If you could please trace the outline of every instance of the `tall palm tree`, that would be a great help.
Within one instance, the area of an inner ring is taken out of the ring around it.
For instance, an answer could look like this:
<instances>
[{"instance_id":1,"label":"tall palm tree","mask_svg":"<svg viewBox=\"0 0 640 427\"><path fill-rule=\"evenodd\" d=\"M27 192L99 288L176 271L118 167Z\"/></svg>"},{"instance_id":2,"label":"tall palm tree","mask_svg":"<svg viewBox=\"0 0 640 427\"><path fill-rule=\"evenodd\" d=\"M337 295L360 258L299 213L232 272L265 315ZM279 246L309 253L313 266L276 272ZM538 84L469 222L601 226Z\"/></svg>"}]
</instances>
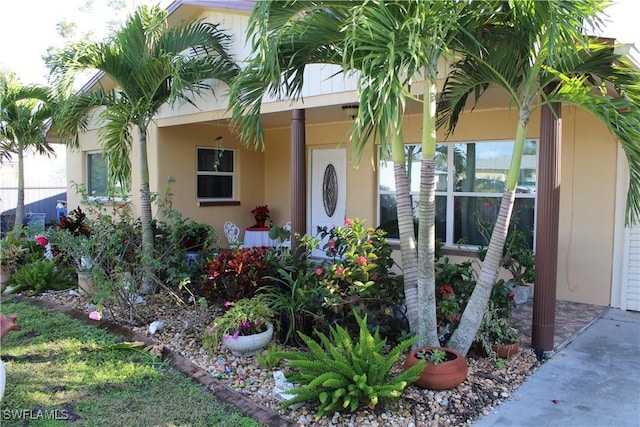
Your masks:
<instances>
[{"instance_id":1,"label":"tall palm tree","mask_svg":"<svg viewBox=\"0 0 640 427\"><path fill-rule=\"evenodd\" d=\"M15 75L9 72L0 72L0 161L15 155L18 165L18 194L15 214L14 233L19 233L23 227L24 207L24 156L31 150L41 154L49 156L55 152L46 139L46 131L51 122L52 106L49 89L43 86L33 85L23 86Z\"/></svg>"},{"instance_id":2,"label":"tall palm tree","mask_svg":"<svg viewBox=\"0 0 640 427\"><path fill-rule=\"evenodd\" d=\"M217 25L199 20L168 26L166 11L158 7L141 6L128 18L123 27L105 42L76 44L55 55L52 61L51 70L62 91L67 93L79 71L98 70L115 83L116 89L106 91L101 88L66 96L55 120L58 133L67 144L77 148L78 130L86 131L90 115L97 111L97 117L101 124L99 131L101 145L109 166L109 183L120 183L123 188L130 189L131 170L130 157L133 141L133 128L137 129L140 154L140 178L141 218L145 259L150 259L154 239L151 227L152 220L149 181L149 167L147 157L147 128L162 104L180 101L194 104L192 96L213 89L213 79L229 84L239 70L226 50L230 39ZM143 291L150 292L150 271L145 267Z\"/></svg>"},{"instance_id":3,"label":"tall palm tree","mask_svg":"<svg viewBox=\"0 0 640 427\"><path fill-rule=\"evenodd\" d=\"M459 2L395 1L364 1L347 2L325 1L258 1L250 19L249 32L253 34L254 55L231 89L232 123L240 128L240 134L245 143L260 147L264 144L259 118L262 99L265 94L283 98L299 98L304 84L304 70L307 65L317 63L340 65L344 74L358 73L360 107L352 129L352 142L357 160L368 143L380 141L382 158L393 160L405 296L410 327L420 338L419 344L438 345L436 322L434 257L435 249L435 110L437 67L439 59L449 54L449 48L457 42L465 24L473 22L475 3ZM421 77L425 82L422 145L422 160L419 213L419 236L416 242L402 131L403 117L408 99L418 99L411 91L411 82Z\"/></svg>"},{"instance_id":4,"label":"tall palm tree","mask_svg":"<svg viewBox=\"0 0 640 427\"><path fill-rule=\"evenodd\" d=\"M439 110L442 122L448 122L451 132L465 107L470 94L475 94L475 101L490 84L504 89L518 110L519 115L512 158L498 215L476 286L459 324L448 345L465 354L474 339L498 274L503 245L508 231L529 120L533 111L548 103L567 103L586 110L602 121L619 140L626 153L632 178L629 190L629 218L640 214L640 127L640 75L624 56L616 53L614 47L590 38L582 32L584 25L597 25L603 1L584 1L580 2L519 0L512 2L503 2L485 29L483 43L485 49L481 56L469 51L454 67L443 90Z\"/></svg>"}]
</instances>

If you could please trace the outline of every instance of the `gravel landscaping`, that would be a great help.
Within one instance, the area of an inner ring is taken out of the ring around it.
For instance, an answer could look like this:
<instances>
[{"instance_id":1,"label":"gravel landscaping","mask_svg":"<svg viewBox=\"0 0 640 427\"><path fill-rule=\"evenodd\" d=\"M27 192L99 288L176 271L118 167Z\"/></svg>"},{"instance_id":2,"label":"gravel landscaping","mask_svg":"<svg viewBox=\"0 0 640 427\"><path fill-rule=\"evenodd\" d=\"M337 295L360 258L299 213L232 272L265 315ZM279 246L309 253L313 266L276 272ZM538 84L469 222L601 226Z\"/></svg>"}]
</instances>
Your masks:
<instances>
[{"instance_id":1,"label":"gravel landscaping","mask_svg":"<svg viewBox=\"0 0 640 427\"><path fill-rule=\"evenodd\" d=\"M502 402L509 399L516 388L525 381L540 364L531 349L523 347L516 355L502 363L496 363L495 359L468 355L469 372L466 380L455 389L440 391L423 390L414 386L408 386L401 398L386 405L378 405L374 411L364 408L352 413L347 411L315 421L315 407L309 404L293 409L277 409L277 402L272 393L275 384L272 371L260 367L255 357L239 358L224 349L214 355L206 354L200 345L205 328L211 321L215 313L212 309L194 305L178 304L176 300L165 295L146 296L145 303L138 306L140 312L148 323L140 327L132 327L123 322L119 313L112 313L107 308L103 311L104 319L121 324L184 357L208 374L214 373L216 360L223 359L231 368L231 372L223 376L219 381L247 396L257 404L275 410L283 417L301 426L460 426L469 425L480 416L488 413ZM40 298L79 310L88 314L95 309L88 299L75 293L66 291L42 294ZM153 335L149 331L149 323L160 320L163 324ZM400 372L404 360L402 356L393 370Z\"/></svg>"}]
</instances>

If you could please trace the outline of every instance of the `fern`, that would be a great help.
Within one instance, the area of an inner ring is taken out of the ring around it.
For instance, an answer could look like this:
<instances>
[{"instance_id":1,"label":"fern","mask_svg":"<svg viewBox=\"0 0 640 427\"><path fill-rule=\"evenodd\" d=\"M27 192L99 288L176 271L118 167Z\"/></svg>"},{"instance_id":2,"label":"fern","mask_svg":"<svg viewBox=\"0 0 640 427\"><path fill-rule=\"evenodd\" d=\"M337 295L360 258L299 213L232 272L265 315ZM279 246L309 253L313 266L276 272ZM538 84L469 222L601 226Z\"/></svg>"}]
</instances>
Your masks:
<instances>
[{"instance_id":1,"label":"fern","mask_svg":"<svg viewBox=\"0 0 640 427\"><path fill-rule=\"evenodd\" d=\"M381 339L378 328L372 336L366 324L367 316L361 317L354 309L354 314L360 328L358 340L355 344L346 329L338 325L330 328L330 337L316 330L321 344L300 332L300 336L309 349L309 352L293 351L278 352L278 356L287 360L287 366L295 371L287 375L288 380L300 385L287 392L294 397L280 403L281 407L286 407L296 403L317 401L320 405L315 417L320 420L324 415L347 409L353 411L365 404L372 410L382 399L394 399L399 397L406 386L417 379L426 362L423 361L398 375L390 379L391 368L402 352L415 343L415 338L402 340L386 357L382 352L387 340Z\"/></svg>"}]
</instances>

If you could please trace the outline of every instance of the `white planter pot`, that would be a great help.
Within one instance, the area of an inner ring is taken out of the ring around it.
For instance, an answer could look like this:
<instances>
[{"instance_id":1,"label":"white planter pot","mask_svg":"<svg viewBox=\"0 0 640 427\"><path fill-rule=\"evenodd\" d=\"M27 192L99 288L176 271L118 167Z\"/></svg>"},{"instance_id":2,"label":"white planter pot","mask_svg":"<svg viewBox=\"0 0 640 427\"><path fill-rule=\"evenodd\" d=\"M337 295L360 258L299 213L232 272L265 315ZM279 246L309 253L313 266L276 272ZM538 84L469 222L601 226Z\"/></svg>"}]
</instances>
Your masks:
<instances>
[{"instance_id":1,"label":"white planter pot","mask_svg":"<svg viewBox=\"0 0 640 427\"><path fill-rule=\"evenodd\" d=\"M533 286L525 286L511 282L509 282L509 287L513 290L514 294L514 302L518 305L524 304L530 300L532 296L533 290Z\"/></svg>"},{"instance_id":2,"label":"white planter pot","mask_svg":"<svg viewBox=\"0 0 640 427\"><path fill-rule=\"evenodd\" d=\"M258 334L243 336L239 336L235 339L231 336L223 337L222 341L224 346L228 348L234 355L243 357L256 355L254 354L262 349L271 341L273 334L273 328L272 324L267 324L267 331Z\"/></svg>"}]
</instances>

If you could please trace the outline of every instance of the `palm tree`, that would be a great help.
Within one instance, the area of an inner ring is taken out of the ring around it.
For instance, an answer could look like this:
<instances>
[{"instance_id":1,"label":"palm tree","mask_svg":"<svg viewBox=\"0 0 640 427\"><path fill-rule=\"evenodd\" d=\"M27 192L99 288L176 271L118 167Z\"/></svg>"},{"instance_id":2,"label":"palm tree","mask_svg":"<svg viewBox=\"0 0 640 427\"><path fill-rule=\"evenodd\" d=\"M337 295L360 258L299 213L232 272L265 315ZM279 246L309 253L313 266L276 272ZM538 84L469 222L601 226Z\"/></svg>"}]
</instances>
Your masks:
<instances>
[{"instance_id":1,"label":"palm tree","mask_svg":"<svg viewBox=\"0 0 640 427\"><path fill-rule=\"evenodd\" d=\"M67 93L77 73L86 70L98 70L115 83L116 89L106 91L100 88L67 96L55 120L58 135L68 144L76 148L78 131L86 131L89 118L96 110L101 124L99 131L102 148L109 166L109 186L119 183L126 189L130 188L131 170L130 157L133 141L133 128L137 129L140 154L140 178L141 218L145 259L150 259L154 239L151 227L152 221L147 153L147 128L162 104L180 101L194 104L193 96L213 88L212 78L229 84L237 73L237 67L226 50L230 38L217 25L199 20L167 26L167 12L157 7L140 6L127 20L122 28L106 41L101 43L78 43L53 56L51 70L63 93ZM150 272L146 270L143 291L150 292Z\"/></svg>"},{"instance_id":2,"label":"palm tree","mask_svg":"<svg viewBox=\"0 0 640 427\"><path fill-rule=\"evenodd\" d=\"M436 154L435 121L436 79L438 60L449 54L449 48L464 35L463 26L473 22L477 3L412 1L355 1L351 2L317 1L293 2L270 1L258 2L250 18L249 32L253 34L254 55L231 89L232 123L240 128L240 136L246 144L263 147L263 133L259 118L262 99L265 94L280 97L299 98L304 81L304 71L307 64L318 63L341 65L344 74L358 73L360 107L352 131L352 142L357 160L368 143L380 141L383 161L391 158L394 164L398 220L406 302L410 329L420 337L419 344L438 345L435 305L435 158ZM411 81L424 78L422 153L418 238L416 242L402 131L403 117L408 99L418 99L411 91Z\"/></svg>"},{"instance_id":3,"label":"palm tree","mask_svg":"<svg viewBox=\"0 0 640 427\"><path fill-rule=\"evenodd\" d=\"M581 30L584 25L597 24L602 1L585 1L577 2L520 0L516 2L505 2L497 9L493 19L486 28L483 44L485 49L481 56L469 51L454 67L443 90L439 109L441 124L448 120L449 130L453 130L470 94L475 93L475 101L489 85L499 86L507 92L513 105L517 106L519 115L512 158L498 216L476 286L459 324L448 345L465 354L474 340L498 273L502 250L509 226L529 119L533 111L548 103L567 103L586 110L602 121L619 140L627 155L632 178L629 190L629 219L640 214L640 159L638 142L640 138L640 75L623 55L617 54L612 46L587 37Z\"/></svg>"},{"instance_id":4,"label":"palm tree","mask_svg":"<svg viewBox=\"0 0 640 427\"><path fill-rule=\"evenodd\" d=\"M46 132L51 120L52 106L48 87L33 85L23 86L15 75L9 72L0 72L0 160L16 155L18 165L18 194L15 215L14 232L17 234L21 232L23 226L24 208L24 155L31 150L44 155L54 154L54 150L48 143L46 139Z\"/></svg>"}]
</instances>

